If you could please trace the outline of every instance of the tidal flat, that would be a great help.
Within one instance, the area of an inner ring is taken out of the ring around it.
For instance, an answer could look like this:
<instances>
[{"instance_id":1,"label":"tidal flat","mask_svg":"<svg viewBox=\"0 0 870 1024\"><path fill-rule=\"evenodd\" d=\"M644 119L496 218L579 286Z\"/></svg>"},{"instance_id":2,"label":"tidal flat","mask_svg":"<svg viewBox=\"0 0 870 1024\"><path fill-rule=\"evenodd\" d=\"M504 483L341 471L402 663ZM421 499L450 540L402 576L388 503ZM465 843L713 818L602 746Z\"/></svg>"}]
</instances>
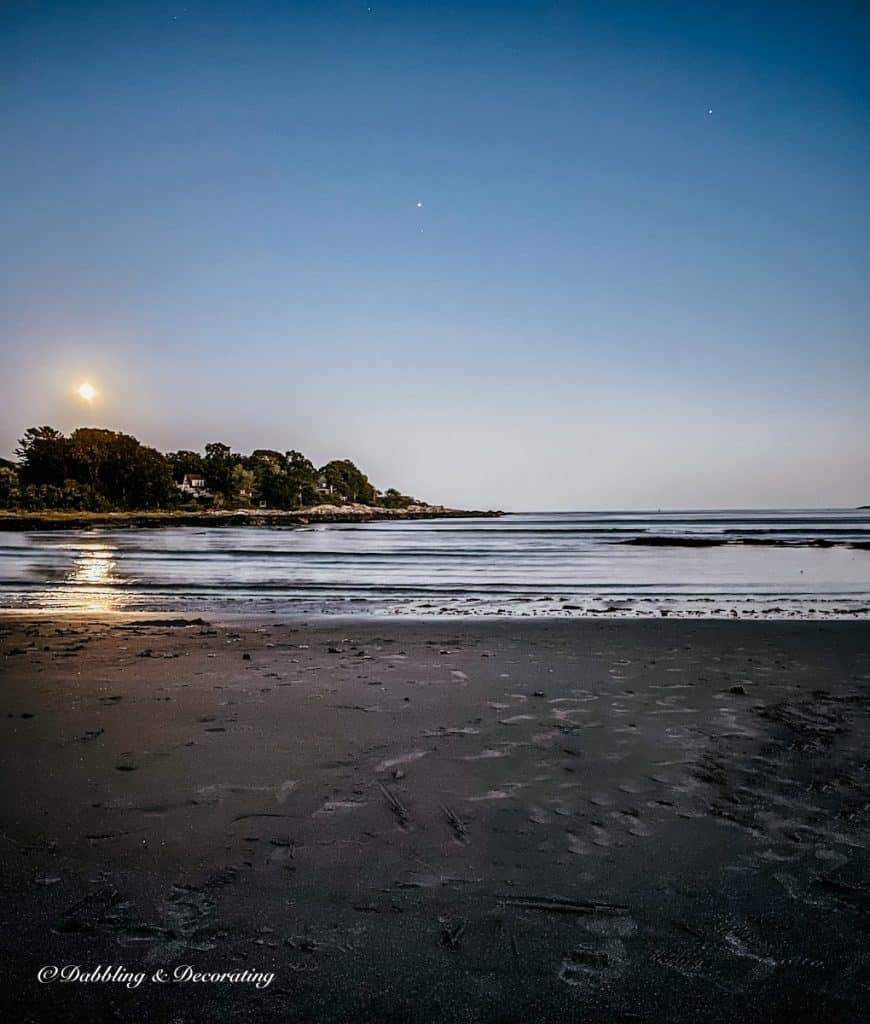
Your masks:
<instances>
[{"instance_id":1,"label":"tidal flat","mask_svg":"<svg viewBox=\"0 0 870 1024\"><path fill-rule=\"evenodd\" d=\"M0 776L4 795L0 831L4 1019L17 1022L88 1020L371 1022L483 1021L858 1022L868 1017L868 843L870 839L870 626L867 622L576 621L227 618L143 615L56 616L25 614L0 618ZM39 984L37 970L51 964L116 965L147 978L134 989L113 982ZM157 984L150 978L180 964L202 973L274 973L272 984Z\"/></svg>"}]
</instances>

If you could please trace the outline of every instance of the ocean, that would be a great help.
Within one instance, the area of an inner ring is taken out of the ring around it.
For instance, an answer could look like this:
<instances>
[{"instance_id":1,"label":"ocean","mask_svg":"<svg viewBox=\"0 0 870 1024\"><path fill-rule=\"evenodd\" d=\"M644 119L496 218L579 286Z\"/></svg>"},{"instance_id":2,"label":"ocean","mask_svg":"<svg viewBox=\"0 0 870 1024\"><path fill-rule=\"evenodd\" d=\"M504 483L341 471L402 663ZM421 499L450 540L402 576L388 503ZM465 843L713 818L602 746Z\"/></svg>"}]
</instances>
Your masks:
<instances>
[{"instance_id":1,"label":"ocean","mask_svg":"<svg viewBox=\"0 0 870 1024\"><path fill-rule=\"evenodd\" d=\"M844 618L870 618L870 510L513 513L498 519L462 519L260 528L103 528L0 533L0 608L80 612L146 611L421 616L508 616Z\"/></svg>"}]
</instances>

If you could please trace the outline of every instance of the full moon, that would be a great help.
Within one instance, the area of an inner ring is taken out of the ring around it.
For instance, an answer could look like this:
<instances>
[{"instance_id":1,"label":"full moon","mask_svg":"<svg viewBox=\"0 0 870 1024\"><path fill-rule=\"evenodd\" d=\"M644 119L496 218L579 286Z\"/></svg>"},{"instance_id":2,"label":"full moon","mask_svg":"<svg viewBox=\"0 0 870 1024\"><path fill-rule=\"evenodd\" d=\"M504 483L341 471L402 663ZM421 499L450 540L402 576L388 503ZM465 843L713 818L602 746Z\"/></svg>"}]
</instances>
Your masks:
<instances>
[{"instance_id":1,"label":"full moon","mask_svg":"<svg viewBox=\"0 0 870 1024\"><path fill-rule=\"evenodd\" d=\"M96 389L89 382L85 382L78 388L77 392L81 398L89 402L96 396Z\"/></svg>"}]
</instances>

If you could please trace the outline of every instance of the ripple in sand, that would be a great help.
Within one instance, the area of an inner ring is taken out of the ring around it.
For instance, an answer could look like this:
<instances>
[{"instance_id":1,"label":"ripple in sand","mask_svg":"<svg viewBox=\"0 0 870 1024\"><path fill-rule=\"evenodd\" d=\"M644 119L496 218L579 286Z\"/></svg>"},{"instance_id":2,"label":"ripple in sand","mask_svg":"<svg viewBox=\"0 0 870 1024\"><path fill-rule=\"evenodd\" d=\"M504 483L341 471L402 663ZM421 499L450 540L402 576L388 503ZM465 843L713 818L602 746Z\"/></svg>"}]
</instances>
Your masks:
<instances>
[{"instance_id":1,"label":"ripple in sand","mask_svg":"<svg viewBox=\"0 0 870 1024\"><path fill-rule=\"evenodd\" d=\"M487 759L502 758L508 756L509 749L495 749L487 748L477 754L463 756L462 760L471 761Z\"/></svg>"}]
</instances>

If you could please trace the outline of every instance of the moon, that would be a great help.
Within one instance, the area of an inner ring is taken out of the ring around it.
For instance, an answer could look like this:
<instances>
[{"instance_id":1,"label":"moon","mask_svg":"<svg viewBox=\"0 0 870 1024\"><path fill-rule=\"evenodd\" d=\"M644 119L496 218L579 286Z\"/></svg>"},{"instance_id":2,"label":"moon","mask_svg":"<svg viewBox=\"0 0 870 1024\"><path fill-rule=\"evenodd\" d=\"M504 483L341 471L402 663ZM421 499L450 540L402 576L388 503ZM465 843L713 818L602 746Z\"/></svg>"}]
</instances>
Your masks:
<instances>
[{"instance_id":1,"label":"moon","mask_svg":"<svg viewBox=\"0 0 870 1024\"><path fill-rule=\"evenodd\" d=\"M83 382L77 390L78 395L87 402L91 402L96 395L96 390L93 385L88 382Z\"/></svg>"}]
</instances>

